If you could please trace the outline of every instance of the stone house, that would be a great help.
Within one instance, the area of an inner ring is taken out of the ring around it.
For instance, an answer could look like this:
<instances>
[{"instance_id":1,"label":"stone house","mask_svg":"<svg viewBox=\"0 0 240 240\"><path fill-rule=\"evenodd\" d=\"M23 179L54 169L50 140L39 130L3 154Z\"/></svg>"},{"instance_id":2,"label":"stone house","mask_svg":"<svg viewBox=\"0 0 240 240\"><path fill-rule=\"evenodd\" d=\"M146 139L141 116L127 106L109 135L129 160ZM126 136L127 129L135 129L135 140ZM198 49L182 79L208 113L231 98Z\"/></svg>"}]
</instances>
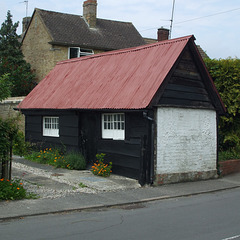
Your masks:
<instances>
[{"instance_id":1,"label":"stone house","mask_svg":"<svg viewBox=\"0 0 240 240\"><path fill-rule=\"evenodd\" d=\"M31 18L23 18L22 50L26 61L30 63L37 76L37 81L42 80L55 65L60 61L69 59L113 50L127 48L145 44L144 40L131 22L125 22L115 21L97 18L97 0L86 0L83 4L83 16L77 15L67 14L39 9L35 9Z\"/></svg>"}]
</instances>

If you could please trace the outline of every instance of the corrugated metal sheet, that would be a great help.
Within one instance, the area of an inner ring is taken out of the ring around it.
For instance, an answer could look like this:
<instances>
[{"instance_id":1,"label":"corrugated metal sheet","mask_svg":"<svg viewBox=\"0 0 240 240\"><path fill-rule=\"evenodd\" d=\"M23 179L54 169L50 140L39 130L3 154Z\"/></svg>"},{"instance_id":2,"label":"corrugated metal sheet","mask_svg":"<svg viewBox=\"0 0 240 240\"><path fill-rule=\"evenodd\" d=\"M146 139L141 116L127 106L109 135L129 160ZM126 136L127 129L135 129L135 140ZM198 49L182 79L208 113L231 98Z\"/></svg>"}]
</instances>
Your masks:
<instances>
[{"instance_id":1,"label":"corrugated metal sheet","mask_svg":"<svg viewBox=\"0 0 240 240\"><path fill-rule=\"evenodd\" d=\"M55 67L33 90L22 102L18 107L22 109L142 109L147 107L186 45L193 36L186 37L160 42L154 44L122 50L105 53L58 63Z\"/></svg>"}]
</instances>

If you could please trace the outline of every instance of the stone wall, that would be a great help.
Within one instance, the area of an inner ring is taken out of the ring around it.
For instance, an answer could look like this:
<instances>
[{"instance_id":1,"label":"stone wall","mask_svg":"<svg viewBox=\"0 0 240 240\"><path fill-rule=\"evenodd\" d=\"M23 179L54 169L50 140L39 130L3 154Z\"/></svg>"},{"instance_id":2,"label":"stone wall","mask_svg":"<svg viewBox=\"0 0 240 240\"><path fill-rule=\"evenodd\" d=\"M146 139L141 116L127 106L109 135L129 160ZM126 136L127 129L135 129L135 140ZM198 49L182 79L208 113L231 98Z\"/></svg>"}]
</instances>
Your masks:
<instances>
[{"instance_id":1,"label":"stone wall","mask_svg":"<svg viewBox=\"0 0 240 240\"><path fill-rule=\"evenodd\" d=\"M26 61L31 64L32 69L35 71L38 81L41 81L55 65L57 60L55 60L55 55L67 55L67 50L58 48L60 50L51 50L53 46L47 42L52 41L51 37L48 33L42 21L42 20L37 11L36 11L31 22L27 33L24 38L22 45L22 51L24 55ZM61 59L67 59L66 58Z\"/></svg>"},{"instance_id":2,"label":"stone wall","mask_svg":"<svg viewBox=\"0 0 240 240\"><path fill-rule=\"evenodd\" d=\"M179 108L169 108L159 108L157 112L157 139L156 174L156 184L162 184L176 182L198 180L212 178L216 176L216 160L217 146L216 123L216 112L213 110L193 109Z\"/></svg>"},{"instance_id":3,"label":"stone wall","mask_svg":"<svg viewBox=\"0 0 240 240\"><path fill-rule=\"evenodd\" d=\"M22 44L22 51L26 61L31 64L32 70L36 73L37 81L40 82L55 66L59 61L68 60L68 46L53 45L48 42L52 42L52 39L41 18L39 14L37 9L29 26L27 33L24 38ZM99 53L104 51L93 49L94 53Z\"/></svg>"},{"instance_id":4,"label":"stone wall","mask_svg":"<svg viewBox=\"0 0 240 240\"><path fill-rule=\"evenodd\" d=\"M2 119L6 119L10 117L15 117L19 115L20 115L20 128L24 133L25 131L25 116L18 111L15 111L14 108L16 108L20 102L25 98L23 97L12 97L10 98L9 98L0 102L0 116Z\"/></svg>"}]
</instances>

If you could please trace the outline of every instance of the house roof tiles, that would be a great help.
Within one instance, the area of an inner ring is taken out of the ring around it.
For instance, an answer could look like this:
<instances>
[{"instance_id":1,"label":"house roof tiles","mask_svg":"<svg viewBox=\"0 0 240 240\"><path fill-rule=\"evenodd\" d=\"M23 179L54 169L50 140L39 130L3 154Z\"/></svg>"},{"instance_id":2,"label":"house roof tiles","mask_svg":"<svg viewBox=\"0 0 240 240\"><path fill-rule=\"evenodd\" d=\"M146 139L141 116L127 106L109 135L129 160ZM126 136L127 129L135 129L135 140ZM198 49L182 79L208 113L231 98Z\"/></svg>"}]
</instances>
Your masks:
<instances>
[{"instance_id":1,"label":"house roof tiles","mask_svg":"<svg viewBox=\"0 0 240 240\"><path fill-rule=\"evenodd\" d=\"M101 19L97 18L96 28L90 28L85 20L82 16L78 15L68 14L50 11L39 9L34 10L40 15L52 38L52 42L60 45L79 46L89 48L109 50L120 49L137 46L145 44L144 40L132 23Z\"/></svg>"}]
</instances>

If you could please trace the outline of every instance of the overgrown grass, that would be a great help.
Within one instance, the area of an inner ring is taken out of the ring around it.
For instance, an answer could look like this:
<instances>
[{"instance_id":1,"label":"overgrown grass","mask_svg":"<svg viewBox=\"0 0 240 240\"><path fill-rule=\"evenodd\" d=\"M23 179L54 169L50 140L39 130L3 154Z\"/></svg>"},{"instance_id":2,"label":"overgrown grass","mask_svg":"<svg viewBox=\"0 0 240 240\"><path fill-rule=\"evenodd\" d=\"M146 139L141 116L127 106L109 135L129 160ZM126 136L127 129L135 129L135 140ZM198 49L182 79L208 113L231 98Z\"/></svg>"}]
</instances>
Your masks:
<instances>
[{"instance_id":1,"label":"overgrown grass","mask_svg":"<svg viewBox=\"0 0 240 240\"><path fill-rule=\"evenodd\" d=\"M82 170L86 169L86 163L85 159L81 153L77 152L71 152L64 154L57 149L51 148L46 148L46 149L38 151L32 151L31 154L25 155L25 158L29 160L43 164L46 164L54 166L58 168L65 168L73 170Z\"/></svg>"}]
</instances>

